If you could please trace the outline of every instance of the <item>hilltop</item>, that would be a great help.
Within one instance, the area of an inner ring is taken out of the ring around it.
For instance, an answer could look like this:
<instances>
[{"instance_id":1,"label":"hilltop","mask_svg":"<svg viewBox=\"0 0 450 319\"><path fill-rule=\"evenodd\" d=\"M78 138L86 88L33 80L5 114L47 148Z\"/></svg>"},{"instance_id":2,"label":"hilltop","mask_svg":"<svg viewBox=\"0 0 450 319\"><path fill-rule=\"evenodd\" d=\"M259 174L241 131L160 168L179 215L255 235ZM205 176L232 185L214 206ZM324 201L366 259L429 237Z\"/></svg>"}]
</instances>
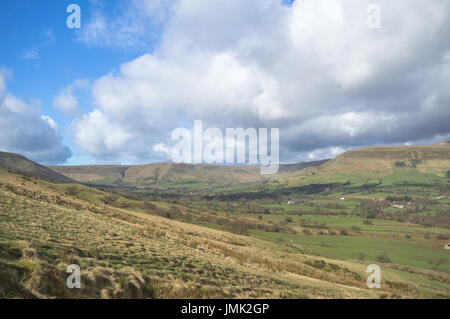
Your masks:
<instances>
[{"instance_id":1,"label":"hilltop","mask_svg":"<svg viewBox=\"0 0 450 319\"><path fill-rule=\"evenodd\" d=\"M23 156L15 153L0 152L0 167L10 172L37 178L48 181L58 183L70 183L74 181L71 179L52 170L47 167L31 161Z\"/></svg>"},{"instance_id":2,"label":"hilltop","mask_svg":"<svg viewBox=\"0 0 450 319\"><path fill-rule=\"evenodd\" d=\"M450 142L444 142L427 146L383 146L363 148L348 151L338 156L320 167L318 171L327 172L333 171L338 172L388 171L390 170L415 169L421 172L432 173L439 175L445 175L450 168Z\"/></svg>"}]
</instances>

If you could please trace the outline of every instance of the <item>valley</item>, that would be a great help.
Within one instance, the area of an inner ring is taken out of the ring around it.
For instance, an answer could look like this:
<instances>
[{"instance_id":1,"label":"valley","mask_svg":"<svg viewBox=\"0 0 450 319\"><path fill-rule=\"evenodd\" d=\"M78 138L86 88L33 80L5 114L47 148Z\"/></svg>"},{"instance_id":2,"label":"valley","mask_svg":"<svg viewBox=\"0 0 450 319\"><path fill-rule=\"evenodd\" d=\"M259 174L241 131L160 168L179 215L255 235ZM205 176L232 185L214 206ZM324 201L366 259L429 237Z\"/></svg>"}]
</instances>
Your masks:
<instances>
[{"instance_id":1,"label":"valley","mask_svg":"<svg viewBox=\"0 0 450 319\"><path fill-rule=\"evenodd\" d=\"M0 296L11 298L450 298L450 251L443 248L450 240L450 143L440 143L432 146L378 147L349 151L329 161L281 165L278 174L271 176L259 175L259 167L173 164L169 163L132 166L51 167L50 178L43 175L41 166L26 162L19 168L3 165L0 171ZM67 264L79 264L82 271L82 289L69 290L65 286ZM374 263L380 265L382 273L382 289L368 289L366 267Z\"/></svg>"}]
</instances>

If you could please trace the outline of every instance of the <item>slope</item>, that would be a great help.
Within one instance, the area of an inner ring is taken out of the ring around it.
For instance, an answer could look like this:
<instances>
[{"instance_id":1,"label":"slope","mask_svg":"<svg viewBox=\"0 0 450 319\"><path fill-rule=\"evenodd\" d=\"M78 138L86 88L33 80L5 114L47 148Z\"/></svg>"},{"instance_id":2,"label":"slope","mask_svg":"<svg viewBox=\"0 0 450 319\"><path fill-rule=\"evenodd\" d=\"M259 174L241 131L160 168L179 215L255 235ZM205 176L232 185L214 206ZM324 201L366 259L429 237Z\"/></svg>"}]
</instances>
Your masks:
<instances>
[{"instance_id":1,"label":"slope","mask_svg":"<svg viewBox=\"0 0 450 319\"><path fill-rule=\"evenodd\" d=\"M301 247L254 238L201 227L152 215L94 203L59 192L51 183L26 181L12 174L0 170L0 296L6 297L67 298L201 298L205 297L254 298L260 297L281 298L373 298L381 296L421 296L411 284L400 284L417 275L423 280L449 281L443 277L430 277L397 270L387 270L383 276L392 283L382 291L374 291L365 288L365 264L361 263L335 260L304 253ZM82 289L69 290L65 286L67 264L80 264L82 276Z\"/></svg>"},{"instance_id":2,"label":"slope","mask_svg":"<svg viewBox=\"0 0 450 319\"><path fill-rule=\"evenodd\" d=\"M334 159L326 163L319 168L319 171L326 172L340 172L344 171L348 172L379 171L384 171L408 169L413 169L427 173L432 173L443 176L450 170L450 142L445 142L433 145L425 146L400 146L378 147L361 148L345 152Z\"/></svg>"},{"instance_id":3,"label":"slope","mask_svg":"<svg viewBox=\"0 0 450 319\"><path fill-rule=\"evenodd\" d=\"M50 169L49 168L29 160L21 155L12 153L0 152L0 167L5 169L10 172L17 173L24 175L38 178L44 180L57 183L68 183L73 182L73 180Z\"/></svg>"}]
</instances>

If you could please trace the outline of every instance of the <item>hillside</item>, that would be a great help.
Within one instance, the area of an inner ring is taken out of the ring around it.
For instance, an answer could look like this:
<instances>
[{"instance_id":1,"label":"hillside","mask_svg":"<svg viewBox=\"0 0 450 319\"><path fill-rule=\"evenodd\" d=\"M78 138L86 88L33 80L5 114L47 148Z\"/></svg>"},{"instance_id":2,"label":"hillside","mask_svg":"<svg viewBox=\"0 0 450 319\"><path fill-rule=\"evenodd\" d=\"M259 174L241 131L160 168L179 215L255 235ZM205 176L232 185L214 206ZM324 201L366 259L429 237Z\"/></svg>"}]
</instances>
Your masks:
<instances>
[{"instance_id":1,"label":"hillside","mask_svg":"<svg viewBox=\"0 0 450 319\"><path fill-rule=\"evenodd\" d=\"M59 183L68 183L73 182L73 180L50 169L49 168L29 160L21 155L12 153L0 152L0 167L10 172L16 173L28 176L33 177L52 182Z\"/></svg>"},{"instance_id":2,"label":"hillside","mask_svg":"<svg viewBox=\"0 0 450 319\"><path fill-rule=\"evenodd\" d=\"M100 185L133 186L152 186L176 184L176 186L192 187L199 186L233 186L261 182L269 177L261 174L259 166L209 165L199 165L164 163L156 164L125 166L55 166L50 168L57 172L79 182ZM321 165L327 161L320 161L318 162L303 163L280 165L280 172L293 172Z\"/></svg>"},{"instance_id":3,"label":"hillside","mask_svg":"<svg viewBox=\"0 0 450 319\"><path fill-rule=\"evenodd\" d=\"M442 176L446 175L448 170L450 170L450 142L444 142L428 146L402 146L376 147L362 148L348 151L338 156L334 159L326 163L319 168L319 171L326 172L344 172L383 171L407 169L414 169L426 173L433 173Z\"/></svg>"},{"instance_id":4,"label":"hillside","mask_svg":"<svg viewBox=\"0 0 450 319\"><path fill-rule=\"evenodd\" d=\"M277 244L170 220L162 217L97 204L58 192L52 184L28 182L0 170L0 212L2 219L0 226L0 297L28 297L32 298L63 297L119 298L212 297L252 298L265 297L374 297L376 293L361 288L365 282L354 280L363 273L363 265L324 260L345 271L342 275L318 271L307 263L315 262L318 257L301 255L298 249L288 248L277 249ZM72 262L81 265L83 290L70 290L65 288L65 267Z\"/></svg>"},{"instance_id":5,"label":"hillside","mask_svg":"<svg viewBox=\"0 0 450 319\"><path fill-rule=\"evenodd\" d=\"M83 184L49 182L52 176L59 182L58 173L13 154L3 155L3 165L10 168L0 170L0 298L224 298L419 298L423 297L446 298L450 295L450 265L447 252L443 247L450 237L448 210L449 196L446 178L422 172L415 168L431 161L448 170L448 146L444 144L427 147L374 148L351 151L317 168L321 162L283 166L277 179L262 180L257 167L161 164L130 166L55 167L57 171L83 182L115 185L163 185L156 191L151 188L113 188L115 195ZM383 290L371 290L366 287L366 266L373 262L383 267ZM84 290L69 290L65 288L66 266L74 263L81 266ZM370 170L361 175L358 166L372 168L364 162L370 161L394 163L388 174L370 176ZM194 192L163 187L200 184L209 188ZM11 170L32 172L33 179L14 174ZM398 161L405 162L404 166L395 165ZM331 170L340 168L339 175ZM213 185L233 185L221 188ZM36 177L41 173L45 180Z\"/></svg>"},{"instance_id":6,"label":"hillside","mask_svg":"<svg viewBox=\"0 0 450 319\"><path fill-rule=\"evenodd\" d=\"M322 256L292 241L272 240L273 232L264 232L256 236L244 236L173 220L150 214L157 204L148 213L102 204L93 199L81 199L77 194L90 190L81 184L75 186L29 181L0 170L0 213L2 220L0 224L0 297L39 298L216 298L357 298L447 296L446 288L450 281L446 272L422 270L414 267L403 267L385 264L383 272L384 290L369 290L365 286L367 262L352 260L340 260ZM66 266L74 263L80 265L82 274L82 289L69 290L65 286ZM70 196L67 191L71 187L78 187ZM186 208L183 214L189 211L194 214L199 213ZM92 190L95 194L102 195L102 191ZM428 248L441 254L440 249Z\"/></svg>"}]
</instances>

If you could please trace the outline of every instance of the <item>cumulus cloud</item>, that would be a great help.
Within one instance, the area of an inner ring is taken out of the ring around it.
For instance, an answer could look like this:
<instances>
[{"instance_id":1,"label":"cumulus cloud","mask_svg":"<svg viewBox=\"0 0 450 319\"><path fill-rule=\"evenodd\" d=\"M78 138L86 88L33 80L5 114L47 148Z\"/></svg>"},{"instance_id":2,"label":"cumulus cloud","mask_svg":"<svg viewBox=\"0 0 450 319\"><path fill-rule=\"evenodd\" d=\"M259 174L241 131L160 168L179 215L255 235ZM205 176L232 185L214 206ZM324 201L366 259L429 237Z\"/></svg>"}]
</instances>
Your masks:
<instances>
[{"instance_id":1,"label":"cumulus cloud","mask_svg":"<svg viewBox=\"0 0 450 319\"><path fill-rule=\"evenodd\" d=\"M195 119L202 119L207 127L280 127L281 161L316 159L321 156L332 155L353 147L397 143L415 143L450 137L450 92L448 84L450 77L450 3L438 0L398 2L383 0L376 1L381 9L381 29L371 29L366 26L368 1L352 0L301 0L287 6L276 0L234 0L207 2L199 0L180 0L170 4L170 10L159 45L155 51L121 65L119 69L96 80L92 87L94 110L80 117L74 124L77 145L99 160L148 162L162 160L169 143L170 132L182 123L192 124Z\"/></svg>"},{"instance_id":2,"label":"cumulus cloud","mask_svg":"<svg viewBox=\"0 0 450 319\"><path fill-rule=\"evenodd\" d=\"M75 90L88 88L90 84L88 80L78 79L68 86L60 91L53 101L52 105L63 112L68 115L74 115L79 112L78 108L79 104L78 105L78 100L74 93Z\"/></svg>"},{"instance_id":3,"label":"cumulus cloud","mask_svg":"<svg viewBox=\"0 0 450 319\"><path fill-rule=\"evenodd\" d=\"M57 124L49 116L41 115L36 108L28 104L16 97L6 91L5 76L0 72L0 151L19 153L35 161L47 164L56 164L63 163L72 155L70 149L62 144Z\"/></svg>"}]
</instances>

